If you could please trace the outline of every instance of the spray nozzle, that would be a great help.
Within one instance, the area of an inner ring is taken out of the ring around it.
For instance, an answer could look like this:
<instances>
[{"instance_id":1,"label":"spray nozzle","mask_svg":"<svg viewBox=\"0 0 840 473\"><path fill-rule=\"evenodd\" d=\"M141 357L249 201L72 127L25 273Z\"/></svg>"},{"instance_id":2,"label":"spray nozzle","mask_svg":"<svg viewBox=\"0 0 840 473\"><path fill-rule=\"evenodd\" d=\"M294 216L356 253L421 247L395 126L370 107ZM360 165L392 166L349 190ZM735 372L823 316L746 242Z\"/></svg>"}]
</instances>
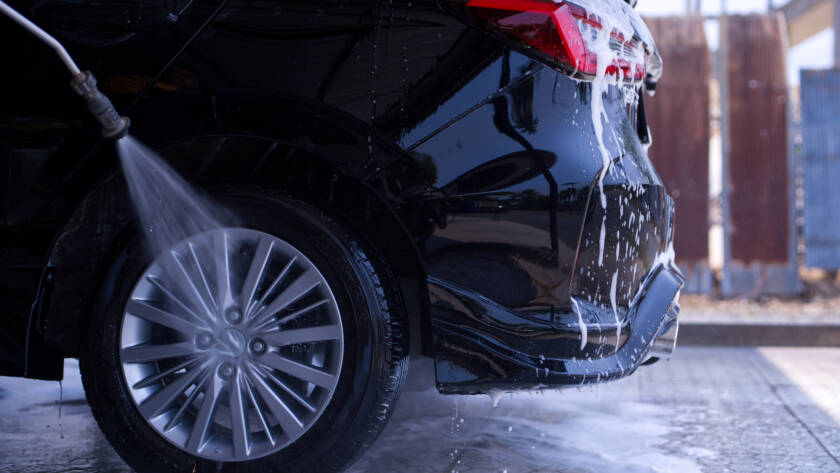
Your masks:
<instances>
[{"instance_id":1,"label":"spray nozzle","mask_svg":"<svg viewBox=\"0 0 840 473\"><path fill-rule=\"evenodd\" d=\"M105 138L114 139L119 139L127 134L130 123L128 118L120 116L110 100L98 90L96 78L89 71L83 71L73 77L70 84L74 91L85 99L89 110L95 117L102 127L102 134Z\"/></svg>"},{"instance_id":2,"label":"spray nozzle","mask_svg":"<svg viewBox=\"0 0 840 473\"><path fill-rule=\"evenodd\" d=\"M97 89L96 80L90 72L80 70L72 58L61 43L45 31L4 2L0 0L0 13L4 14L54 49L73 77L71 83L71 87L86 100L89 109L102 126L102 133L104 137L112 139L119 139L127 134L130 122L128 118L120 116L109 99Z\"/></svg>"}]
</instances>

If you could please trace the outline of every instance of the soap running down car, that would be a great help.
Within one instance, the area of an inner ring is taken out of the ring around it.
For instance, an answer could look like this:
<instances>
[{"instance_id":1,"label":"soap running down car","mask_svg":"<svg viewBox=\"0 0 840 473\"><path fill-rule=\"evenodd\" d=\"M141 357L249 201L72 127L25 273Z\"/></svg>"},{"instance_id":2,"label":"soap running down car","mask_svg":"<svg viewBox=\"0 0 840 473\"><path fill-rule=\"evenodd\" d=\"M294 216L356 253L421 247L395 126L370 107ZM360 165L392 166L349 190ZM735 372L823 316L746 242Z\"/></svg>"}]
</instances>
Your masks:
<instances>
[{"instance_id":1,"label":"soap running down car","mask_svg":"<svg viewBox=\"0 0 840 473\"><path fill-rule=\"evenodd\" d=\"M237 222L187 237L164 251L149 250L111 142L104 141L80 99L67 92L67 73L43 44L0 17L4 64L27 64L0 78L0 154L6 185L0 197L0 325L0 375L61 380L64 358L79 358L88 401L105 436L129 465L139 471L341 471L361 455L385 427L409 371L409 360L432 359L437 390L448 395L578 386L618 379L671 354L675 348L682 277L673 262L673 204L645 152L652 139L645 119L644 96L654 91L663 68L654 42L631 0L399 0L293 1L127 0L119 2L20 0L8 3L54 35L98 78L100 88L132 122L131 134L157 152Z\"/></svg>"}]
</instances>

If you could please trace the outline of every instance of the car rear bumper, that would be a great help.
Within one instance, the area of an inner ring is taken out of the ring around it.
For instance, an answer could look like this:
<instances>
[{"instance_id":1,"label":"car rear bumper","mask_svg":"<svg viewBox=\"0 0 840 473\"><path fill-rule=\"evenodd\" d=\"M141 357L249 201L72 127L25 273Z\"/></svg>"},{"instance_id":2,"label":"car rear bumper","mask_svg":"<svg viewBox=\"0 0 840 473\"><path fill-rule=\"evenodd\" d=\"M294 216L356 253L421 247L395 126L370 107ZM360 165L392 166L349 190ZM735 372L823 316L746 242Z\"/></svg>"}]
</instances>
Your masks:
<instances>
[{"instance_id":1,"label":"car rear bumper","mask_svg":"<svg viewBox=\"0 0 840 473\"><path fill-rule=\"evenodd\" d=\"M435 359L437 386L440 392L448 394L476 394L499 390L537 389L597 383L630 375L642 364L656 358L669 357L674 351L678 329L679 294L684 282L682 274L670 263L664 263L650 272L632 305L626 321L620 329L595 326L561 326L513 312L472 291L430 277L428 282L434 308L432 321L435 343Z\"/></svg>"}]
</instances>

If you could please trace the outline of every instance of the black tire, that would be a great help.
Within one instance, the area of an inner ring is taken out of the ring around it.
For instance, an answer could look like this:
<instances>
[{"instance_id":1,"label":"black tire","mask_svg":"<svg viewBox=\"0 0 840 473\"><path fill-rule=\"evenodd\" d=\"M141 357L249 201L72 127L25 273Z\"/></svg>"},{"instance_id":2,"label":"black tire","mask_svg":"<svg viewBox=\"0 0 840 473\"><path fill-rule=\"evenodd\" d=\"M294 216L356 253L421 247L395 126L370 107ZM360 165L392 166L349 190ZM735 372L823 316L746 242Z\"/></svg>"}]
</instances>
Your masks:
<instances>
[{"instance_id":1,"label":"black tire","mask_svg":"<svg viewBox=\"0 0 840 473\"><path fill-rule=\"evenodd\" d=\"M315 264L331 286L339 306L345 331L344 362L332 400L310 430L282 450L261 458L239 462L219 462L193 456L168 441L156 432L141 415L130 396L119 360L119 339L124 307L135 283L152 260L137 232L132 232L122 244L102 284L101 301L90 322L89 336L81 357L83 384L94 416L109 442L127 463L139 472L259 472L310 473L342 471L363 453L383 430L397 401L408 367L407 335L408 325L402 300L395 279L372 246L350 226L306 203L278 194L247 192L223 196L219 199L237 215L241 226L272 234L295 246Z\"/></svg>"}]
</instances>

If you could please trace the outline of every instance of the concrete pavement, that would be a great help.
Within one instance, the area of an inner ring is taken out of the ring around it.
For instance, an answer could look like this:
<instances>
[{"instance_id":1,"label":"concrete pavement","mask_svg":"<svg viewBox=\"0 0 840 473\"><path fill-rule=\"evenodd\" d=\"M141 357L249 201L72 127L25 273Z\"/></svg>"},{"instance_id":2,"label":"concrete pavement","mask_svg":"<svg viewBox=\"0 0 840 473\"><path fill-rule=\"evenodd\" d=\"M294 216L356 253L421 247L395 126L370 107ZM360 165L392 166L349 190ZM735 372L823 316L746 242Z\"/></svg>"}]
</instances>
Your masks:
<instances>
[{"instance_id":1,"label":"concrete pavement","mask_svg":"<svg viewBox=\"0 0 840 473\"><path fill-rule=\"evenodd\" d=\"M402 397L391 423L374 447L351 469L352 473L402 472L409 473L538 473L557 472L627 473L759 472L840 473L840 348L732 348L682 347L672 361L640 369L634 376L608 385L556 392L503 394L496 408L489 397L443 397L414 381ZM85 403L75 362L68 361L61 420L58 416L58 384L0 377L0 472L129 472L101 436Z\"/></svg>"}]
</instances>

